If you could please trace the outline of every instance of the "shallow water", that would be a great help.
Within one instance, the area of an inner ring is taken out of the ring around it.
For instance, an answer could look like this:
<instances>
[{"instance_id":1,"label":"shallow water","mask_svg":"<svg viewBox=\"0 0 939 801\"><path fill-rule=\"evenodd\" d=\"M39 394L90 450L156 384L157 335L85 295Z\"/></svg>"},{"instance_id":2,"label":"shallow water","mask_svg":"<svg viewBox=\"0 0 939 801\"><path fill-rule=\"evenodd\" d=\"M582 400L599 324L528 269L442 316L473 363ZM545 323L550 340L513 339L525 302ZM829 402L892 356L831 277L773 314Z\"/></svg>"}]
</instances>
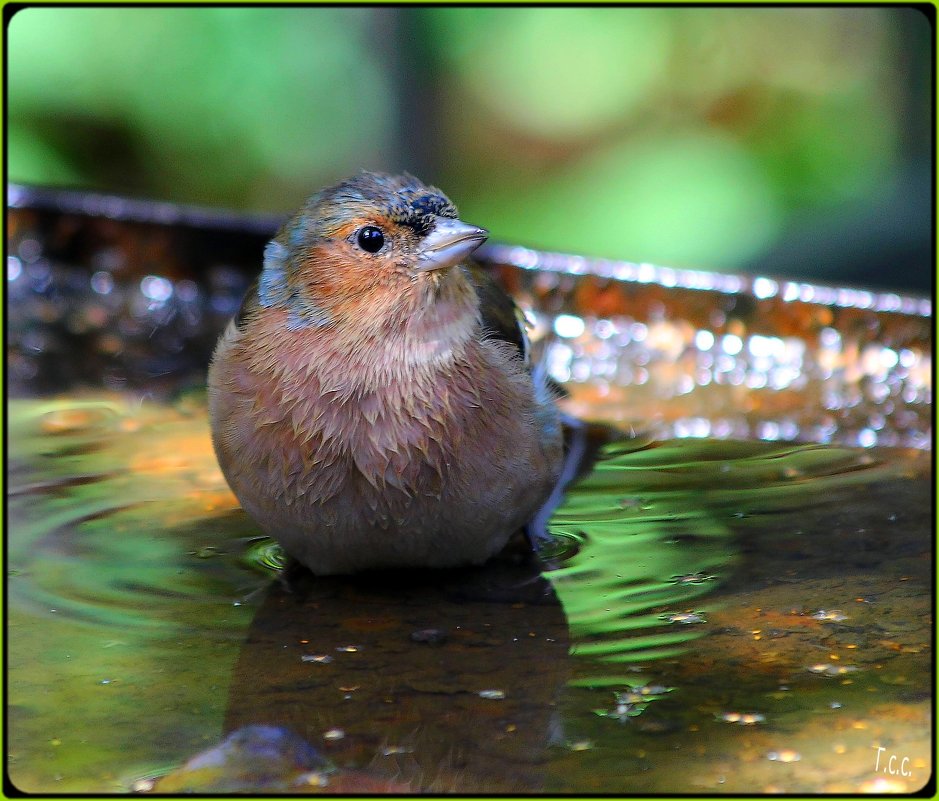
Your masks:
<instances>
[{"instance_id":1,"label":"shallow water","mask_svg":"<svg viewBox=\"0 0 939 801\"><path fill-rule=\"evenodd\" d=\"M155 789L218 788L173 770L242 726L264 722L292 730L317 747L338 770L318 785L284 776L284 787L296 790L621 793L914 791L932 775L932 471L930 454L916 450L800 448L779 443L630 440L611 449L552 519L557 545L537 561L518 543L488 566L471 570L280 582L272 566L278 559L228 491L211 453L203 399L198 393L161 405L114 393L51 401L11 400L8 500L9 778L29 792L119 792L151 786L140 779L165 776Z\"/></svg>"}]
</instances>

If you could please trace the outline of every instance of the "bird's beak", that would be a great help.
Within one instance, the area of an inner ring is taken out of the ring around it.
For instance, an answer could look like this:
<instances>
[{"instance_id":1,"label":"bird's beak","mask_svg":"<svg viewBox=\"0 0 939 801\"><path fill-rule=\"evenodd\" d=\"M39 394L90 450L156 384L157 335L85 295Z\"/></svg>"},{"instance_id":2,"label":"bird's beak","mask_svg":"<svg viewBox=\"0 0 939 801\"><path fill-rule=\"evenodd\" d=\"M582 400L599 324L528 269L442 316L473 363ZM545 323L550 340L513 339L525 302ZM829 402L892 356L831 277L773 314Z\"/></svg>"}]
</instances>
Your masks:
<instances>
[{"instance_id":1,"label":"bird's beak","mask_svg":"<svg viewBox=\"0 0 939 801\"><path fill-rule=\"evenodd\" d=\"M452 218L436 217L435 224L428 234L423 238L415 269L420 272L444 269L458 264L488 238L488 231Z\"/></svg>"}]
</instances>

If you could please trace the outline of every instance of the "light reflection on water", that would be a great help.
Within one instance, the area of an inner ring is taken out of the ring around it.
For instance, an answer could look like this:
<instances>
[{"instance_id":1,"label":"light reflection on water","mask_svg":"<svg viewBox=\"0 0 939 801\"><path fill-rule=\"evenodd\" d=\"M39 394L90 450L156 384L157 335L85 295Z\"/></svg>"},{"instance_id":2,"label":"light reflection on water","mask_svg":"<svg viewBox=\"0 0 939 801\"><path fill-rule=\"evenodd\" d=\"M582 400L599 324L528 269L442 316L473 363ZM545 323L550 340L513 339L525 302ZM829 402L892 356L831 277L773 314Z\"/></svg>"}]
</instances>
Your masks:
<instances>
[{"instance_id":1,"label":"light reflection on water","mask_svg":"<svg viewBox=\"0 0 939 801\"><path fill-rule=\"evenodd\" d=\"M114 394L61 401L11 401L9 498L10 776L23 790L122 792L143 776L166 772L246 723L269 722L293 727L339 765L357 769L356 787L509 792L856 792L874 784L913 791L929 774L931 542L929 455L907 451L856 452L761 443L629 441L613 448L554 518L553 530L569 544L551 556L545 584L538 564L516 551L480 571L318 582L288 593L272 577L278 558L239 509L214 463L200 395L161 406ZM910 777L874 771L877 745L909 758Z\"/></svg>"},{"instance_id":2,"label":"light reflection on water","mask_svg":"<svg viewBox=\"0 0 939 801\"><path fill-rule=\"evenodd\" d=\"M605 409L619 404L619 422L636 422L660 436L738 438L832 442L868 447L878 445L928 448L932 433L926 417L931 407L932 360L930 351L915 346L896 349L878 342L845 341L833 327L821 327L814 348L801 336L715 334L706 328L696 329L686 321L662 319L648 325L626 317L596 319L563 314L553 318L553 337L544 347L549 373L559 382L571 385L575 404L597 398ZM635 411L644 397L665 400L689 395L684 405L692 414L663 419L661 415L643 418ZM712 419L702 413L705 407L726 409L728 417ZM744 408L720 400L742 399L747 392ZM805 397L817 403L807 415Z\"/></svg>"},{"instance_id":3,"label":"light reflection on water","mask_svg":"<svg viewBox=\"0 0 939 801\"><path fill-rule=\"evenodd\" d=\"M543 350L550 374L572 392L567 409L576 416L607 419L660 438L699 437L833 443L842 445L929 448L932 437L932 305L930 299L862 289L823 286L758 276L728 275L536 251L515 246L487 245L484 259L495 265L533 323L533 338Z\"/></svg>"}]
</instances>

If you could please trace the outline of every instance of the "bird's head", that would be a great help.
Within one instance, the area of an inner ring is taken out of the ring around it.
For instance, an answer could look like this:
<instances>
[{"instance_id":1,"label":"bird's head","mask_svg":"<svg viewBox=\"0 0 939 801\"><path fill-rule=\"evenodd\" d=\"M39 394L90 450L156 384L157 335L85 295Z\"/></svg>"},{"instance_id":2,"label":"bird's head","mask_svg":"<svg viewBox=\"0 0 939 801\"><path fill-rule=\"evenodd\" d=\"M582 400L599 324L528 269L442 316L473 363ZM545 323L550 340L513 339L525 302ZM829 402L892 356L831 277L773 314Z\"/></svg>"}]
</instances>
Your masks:
<instances>
[{"instance_id":1,"label":"bird's head","mask_svg":"<svg viewBox=\"0 0 939 801\"><path fill-rule=\"evenodd\" d=\"M313 326L337 325L401 313L419 313L445 296L461 297L469 303L473 292L457 267L488 237L485 230L458 220L456 208L442 192L411 177L364 172L313 195L295 216L287 222L266 249L258 290L259 305L287 310L287 326L296 330Z\"/></svg>"}]
</instances>

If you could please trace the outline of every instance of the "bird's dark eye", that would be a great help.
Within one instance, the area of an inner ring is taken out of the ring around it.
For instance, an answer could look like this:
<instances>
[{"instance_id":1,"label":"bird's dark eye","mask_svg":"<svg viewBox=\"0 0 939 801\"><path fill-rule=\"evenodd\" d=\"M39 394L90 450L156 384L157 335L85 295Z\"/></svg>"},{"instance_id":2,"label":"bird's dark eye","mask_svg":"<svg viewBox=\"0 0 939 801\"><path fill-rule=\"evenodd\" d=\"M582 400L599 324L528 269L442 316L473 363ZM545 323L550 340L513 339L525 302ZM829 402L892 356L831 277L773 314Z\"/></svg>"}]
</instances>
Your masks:
<instances>
[{"instance_id":1,"label":"bird's dark eye","mask_svg":"<svg viewBox=\"0 0 939 801\"><path fill-rule=\"evenodd\" d=\"M381 249L384 244L385 239L382 230L375 226L370 225L360 229L357 234L357 242L360 247L367 252L372 253L376 253Z\"/></svg>"}]
</instances>

